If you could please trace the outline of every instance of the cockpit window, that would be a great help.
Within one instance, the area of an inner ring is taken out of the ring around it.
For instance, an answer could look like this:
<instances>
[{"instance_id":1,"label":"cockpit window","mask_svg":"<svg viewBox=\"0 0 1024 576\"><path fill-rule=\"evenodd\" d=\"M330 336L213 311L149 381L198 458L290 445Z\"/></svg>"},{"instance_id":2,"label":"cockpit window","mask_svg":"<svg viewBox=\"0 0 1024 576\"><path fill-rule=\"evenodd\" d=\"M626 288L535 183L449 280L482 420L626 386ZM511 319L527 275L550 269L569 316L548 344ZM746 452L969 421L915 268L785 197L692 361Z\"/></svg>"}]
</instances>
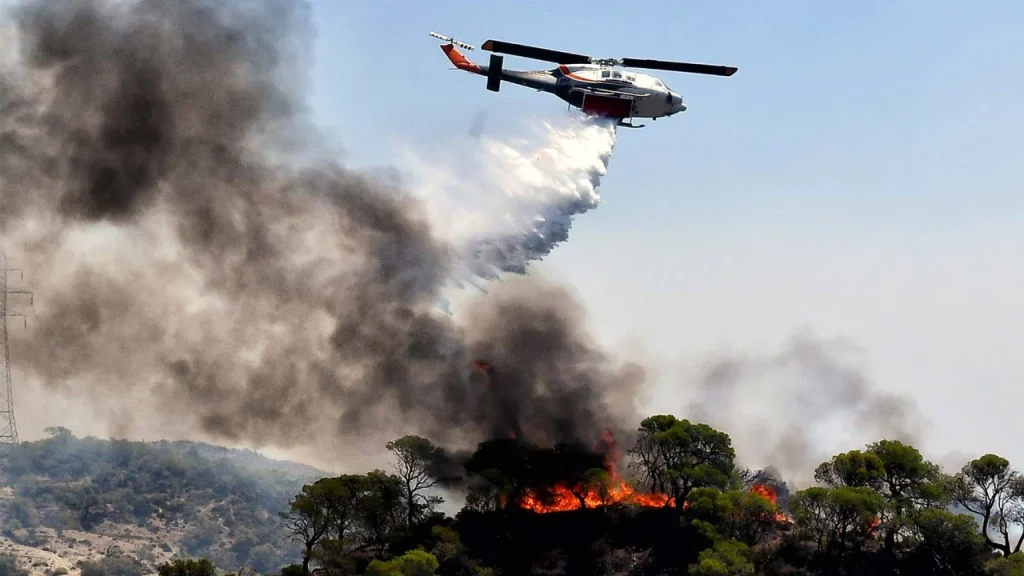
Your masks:
<instances>
[{"instance_id":1,"label":"cockpit window","mask_svg":"<svg viewBox=\"0 0 1024 576\"><path fill-rule=\"evenodd\" d=\"M623 76L622 75L620 72L616 71L614 72L613 73L613 78L619 79Z\"/></svg>"},{"instance_id":2,"label":"cockpit window","mask_svg":"<svg viewBox=\"0 0 1024 576\"><path fill-rule=\"evenodd\" d=\"M601 76L603 78L609 78L610 76L610 71L609 71L605 70L607 71L602 71Z\"/></svg>"}]
</instances>

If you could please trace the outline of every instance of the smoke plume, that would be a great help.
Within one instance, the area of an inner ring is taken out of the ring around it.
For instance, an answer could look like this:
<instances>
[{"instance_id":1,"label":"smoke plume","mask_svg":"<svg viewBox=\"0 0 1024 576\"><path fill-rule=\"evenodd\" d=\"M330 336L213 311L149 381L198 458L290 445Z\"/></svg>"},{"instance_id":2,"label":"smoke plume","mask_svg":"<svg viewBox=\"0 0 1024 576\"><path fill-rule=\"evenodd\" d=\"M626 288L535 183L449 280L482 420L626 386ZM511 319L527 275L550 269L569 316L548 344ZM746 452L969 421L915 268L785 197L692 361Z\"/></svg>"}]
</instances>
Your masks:
<instances>
[{"instance_id":1,"label":"smoke plume","mask_svg":"<svg viewBox=\"0 0 1024 576\"><path fill-rule=\"evenodd\" d=\"M784 351L772 357L724 356L704 366L685 413L696 420L704 421L729 432L740 456L762 460L758 465L772 464L792 485L804 486L813 482L814 468L837 452L860 447L859 443L883 438L913 443L918 441L925 421L909 398L876 389L850 358L853 349L847 342L823 340L811 334L800 334L793 338ZM851 430L856 437L847 436Z\"/></svg>"},{"instance_id":2,"label":"smoke plume","mask_svg":"<svg viewBox=\"0 0 1024 576\"><path fill-rule=\"evenodd\" d=\"M292 0L264 0L259 2L44 0L23 4L11 13L19 57L5 63L0 131L0 239L11 260L27 270L37 297L30 329L17 346L20 374L62 398L72 398L109 418L111 431L193 435L196 428L214 439L259 445L345 449L351 439L399 431L457 443L506 434L511 422L535 442L596 438L604 427L635 426L631 405L620 397L644 383L642 370L614 365L590 340L581 308L563 290L531 278L505 283L454 318L435 309L443 287L459 266L492 276L494 270L518 272L565 239L571 217L597 205L596 178L603 174L615 135L611 126L580 123L570 136L552 135L553 156L515 159L521 174L536 169L539 180L521 180L505 226L484 227L455 240L437 235L420 201L393 185L316 157L315 141L295 141L307 129L300 90L304 52L294 50L311 37L308 7ZM493 381L471 367L478 359L500 368L501 378ZM586 154L565 150L581 131L588 134ZM491 177L489 194L515 179ZM551 163L581 159L549 174Z\"/></svg>"}]
</instances>

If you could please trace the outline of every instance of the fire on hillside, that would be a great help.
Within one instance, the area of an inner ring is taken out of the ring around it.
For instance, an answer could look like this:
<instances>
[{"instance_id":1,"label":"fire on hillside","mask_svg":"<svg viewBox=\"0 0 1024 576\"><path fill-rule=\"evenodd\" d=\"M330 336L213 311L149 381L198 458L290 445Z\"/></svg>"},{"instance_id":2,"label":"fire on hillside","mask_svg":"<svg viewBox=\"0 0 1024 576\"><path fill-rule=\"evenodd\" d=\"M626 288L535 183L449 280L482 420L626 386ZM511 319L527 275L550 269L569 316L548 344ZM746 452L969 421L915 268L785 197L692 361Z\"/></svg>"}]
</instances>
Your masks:
<instances>
[{"instance_id":1,"label":"fire on hillside","mask_svg":"<svg viewBox=\"0 0 1024 576\"><path fill-rule=\"evenodd\" d=\"M603 457L603 474L596 474L581 482L557 482L540 490L527 490L516 501L516 507L538 513L564 512L582 509L594 509L619 504L633 505L648 508L674 507L677 501L669 494L642 490L624 479L621 470L622 457L615 434L608 428L601 433L600 439L592 449L594 454ZM472 365L476 370L487 377L492 386L498 385L499 374L491 364L482 360L475 360ZM750 487L750 491L777 505L779 495L771 485L758 483ZM517 423L509 423L505 433L509 439L518 440L521 436L517 429ZM780 512L775 515L781 521L786 520L787 516ZM682 509L687 509L690 503L683 501ZM501 506L506 506L507 502L501 497Z\"/></svg>"}]
</instances>

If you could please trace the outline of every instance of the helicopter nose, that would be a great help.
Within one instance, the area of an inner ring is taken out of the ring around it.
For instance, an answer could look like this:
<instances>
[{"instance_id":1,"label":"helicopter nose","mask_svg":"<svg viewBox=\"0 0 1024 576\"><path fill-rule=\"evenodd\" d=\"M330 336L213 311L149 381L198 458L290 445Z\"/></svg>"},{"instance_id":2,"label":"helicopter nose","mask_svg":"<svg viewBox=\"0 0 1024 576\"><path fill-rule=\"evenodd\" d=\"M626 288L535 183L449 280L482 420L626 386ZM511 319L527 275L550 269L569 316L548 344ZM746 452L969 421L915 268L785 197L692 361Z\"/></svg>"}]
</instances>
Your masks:
<instances>
[{"instance_id":1,"label":"helicopter nose","mask_svg":"<svg viewBox=\"0 0 1024 576\"><path fill-rule=\"evenodd\" d=\"M672 96L673 99L672 103L672 107L674 112L679 112L686 111L687 107L681 96L677 94L673 93Z\"/></svg>"}]
</instances>

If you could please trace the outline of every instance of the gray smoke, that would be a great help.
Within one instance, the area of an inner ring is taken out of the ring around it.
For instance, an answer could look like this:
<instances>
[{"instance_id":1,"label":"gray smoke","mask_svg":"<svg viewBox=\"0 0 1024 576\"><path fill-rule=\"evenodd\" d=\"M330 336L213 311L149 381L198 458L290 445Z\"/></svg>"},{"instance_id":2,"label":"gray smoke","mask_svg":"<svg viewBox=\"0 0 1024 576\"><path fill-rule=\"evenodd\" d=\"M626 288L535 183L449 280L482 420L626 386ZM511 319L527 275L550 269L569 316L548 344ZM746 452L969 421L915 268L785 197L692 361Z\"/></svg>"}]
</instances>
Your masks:
<instances>
[{"instance_id":1,"label":"gray smoke","mask_svg":"<svg viewBox=\"0 0 1024 576\"><path fill-rule=\"evenodd\" d=\"M454 263L454 251L436 238L416 201L393 186L317 157L316 142L295 140L308 129L300 95L304 45L311 36L308 5L291 0L234 3L215 0L104 2L97 0L44 0L23 4L11 12L20 58L2 72L3 108L0 123L0 240L12 261L29 271L36 295L35 315L25 339L17 343L20 371L49 390L116 419L109 428L126 434L142 426L166 432L199 429L214 439L282 447L327 446L343 449L347 442L388 428L460 444L507 433L510 421L533 441L594 440L602 429L636 426L628 394L644 381L637 367L617 368L588 338L581 308L562 290L533 279L505 283L457 319L436 311L441 289ZM479 358L502 370L496 383L471 366Z\"/></svg>"},{"instance_id":2,"label":"gray smoke","mask_svg":"<svg viewBox=\"0 0 1024 576\"><path fill-rule=\"evenodd\" d=\"M704 366L690 404L684 412L689 417L708 422L730 433L740 457L753 457L776 467L791 484L802 486L813 482L813 468L837 452L845 451L882 438L917 443L924 421L910 398L876 389L849 357L852 348L844 341L827 341L810 334L799 334L791 340L785 350L773 357L726 356ZM827 447L830 433L834 442L834 451Z\"/></svg>"}]
</instances>

